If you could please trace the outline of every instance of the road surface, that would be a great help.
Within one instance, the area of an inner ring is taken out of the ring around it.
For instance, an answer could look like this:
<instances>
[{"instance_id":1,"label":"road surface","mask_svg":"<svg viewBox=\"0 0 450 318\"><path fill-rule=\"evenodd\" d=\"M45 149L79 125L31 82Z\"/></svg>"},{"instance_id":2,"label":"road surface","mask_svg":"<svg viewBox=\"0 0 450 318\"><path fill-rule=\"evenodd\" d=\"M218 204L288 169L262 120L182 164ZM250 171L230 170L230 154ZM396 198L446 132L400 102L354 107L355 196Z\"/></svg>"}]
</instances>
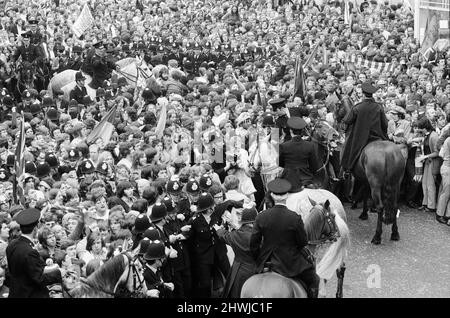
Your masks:
<instances>
[{"instance_id":1,"label":"road surface","mask_svg":"<svg viewBox=\"0 0 450 318\"><path fill-rule=\"evenodd\" d=\"M398 221L400 241L390 241L391 227L383 226L382 242L379 246L371 244L371 240L375 232L376 224L376 214L370 213L368 221L362 221L358 217L362 209L352 210L346 205L347 216L352 238L346 268L344 283L344 297L363 298L443 297L450 297L450 227L439 223L435 219L435 214L408 208L404 206L399 207L401 212ZM327 283L327 297L335 297L337 281L335 277ZM380 279L376 278L378 271Z\"/></svg>"}]
</instances>

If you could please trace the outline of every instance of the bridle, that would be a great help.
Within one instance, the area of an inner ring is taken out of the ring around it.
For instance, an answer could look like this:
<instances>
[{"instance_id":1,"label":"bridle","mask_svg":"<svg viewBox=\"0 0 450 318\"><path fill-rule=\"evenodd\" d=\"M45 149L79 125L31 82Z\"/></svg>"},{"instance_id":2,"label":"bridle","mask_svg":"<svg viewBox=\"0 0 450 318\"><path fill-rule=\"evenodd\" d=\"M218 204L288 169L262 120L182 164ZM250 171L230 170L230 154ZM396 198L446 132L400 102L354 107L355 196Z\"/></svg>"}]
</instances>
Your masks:
<instances>
[{"instance_id":1,"label":"bridle","mask_svg":"<svg viewBox=\"0 0 450 318\"><path fill-rule=\"evenodd\" d=\"M151 75L150 76L144 71L145 70L136 64L138 63L135 63L137 74L138 75L133 75L129 73L125 72L121 70L115 70L119 75L123 76L126 80L134 83L136 85L140 77L144 78L144 80L148 79Z\"/></svg>"},{"instance_id":2,"label":"bridle","mask_svg":"<svg viewBox=\"0 0 450 318\"><path fill-rule=\"evenodd\" d=\"M339 229L333 217L333 214L327 209L326 209L322 206L321 205L319 209L324 219L320 233L321 233L321 235L319 239L314 241L308 241L309 246L310 245L320 245L329 242L336 242L340 235ZM328 225L329 230L330 230L328 234L324 234L325 226Z\"/></svg>"},{"instance_id":3,"label":"bridle","mask_svg":"<svg viewBox=\"0 0 450 318\"><path fill-rule=\"evenodd\" d=\"M85 284L93 289L97 289L104 293L113 297L114 298L143 298L147 296L143 293L143 289L145 285L145 280L141 279L139 274L139 270L136 266L135 262L138 261L137 257L133 258L125 252L122 252L120 255L127 257L128 261L128 272L126 280L123 282L118 281L113 291L112 292L90 285L86 280L81 283ZM129 291L124 285L129 281L131 275L133 275L133 291ZM64 285L62 284L63 291L71 298L73 297Z\"/></svg>"},{"instance_id":4,"label":"bridle","mask_svg":"<svg viewBox=\"0 0 450 318\"><path fill-rule=\"evenodd\" d=\"M318 172L325 168L328 165L330 157L330 151L331 151L330 147L330 143L328 139L329 138L326 138L326 142L323 142L312 136L312 133L311 135L311 141L322 147L326 149L326 159L324 163L317 171ZM312 131L312 132L316 131L316 129L315 125Z\"/></svg>"}]
</instances>

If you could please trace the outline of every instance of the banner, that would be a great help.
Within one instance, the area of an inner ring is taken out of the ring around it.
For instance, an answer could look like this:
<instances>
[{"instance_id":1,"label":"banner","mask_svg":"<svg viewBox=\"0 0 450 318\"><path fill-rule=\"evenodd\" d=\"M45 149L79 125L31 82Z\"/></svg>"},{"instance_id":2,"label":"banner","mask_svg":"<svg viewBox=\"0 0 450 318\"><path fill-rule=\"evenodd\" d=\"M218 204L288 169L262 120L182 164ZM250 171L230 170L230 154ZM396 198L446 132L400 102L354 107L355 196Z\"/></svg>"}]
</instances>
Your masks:
<instances>
[{"instance_id":1,"label":"banner","mask_svg":"<svg viewBox=\"0 0 450 318\"><path fill-rule=\"evenodd\" d=\"M390 72L394 70L395 66L395 64L391 63L387 63L381 62L371 61L361 58L357 58L357 56L355 55L351 55L345 62L348 64L355 64L353 65L359 68L364 67L377 70L380 72Z\"/></svg>"},{"instance_id":2,"label":"banner","mask_svg":"<svg viewBox=\"0 0 450 318\"><path fill-rule=\"evenodd\" d=\"M86 4L85 4L81 13L74 24L73 23L72 29L75 35L79 38L86 30L90 28L94 25L95 21L90 10L88 5Z\"/></svg>"}]
</instances>

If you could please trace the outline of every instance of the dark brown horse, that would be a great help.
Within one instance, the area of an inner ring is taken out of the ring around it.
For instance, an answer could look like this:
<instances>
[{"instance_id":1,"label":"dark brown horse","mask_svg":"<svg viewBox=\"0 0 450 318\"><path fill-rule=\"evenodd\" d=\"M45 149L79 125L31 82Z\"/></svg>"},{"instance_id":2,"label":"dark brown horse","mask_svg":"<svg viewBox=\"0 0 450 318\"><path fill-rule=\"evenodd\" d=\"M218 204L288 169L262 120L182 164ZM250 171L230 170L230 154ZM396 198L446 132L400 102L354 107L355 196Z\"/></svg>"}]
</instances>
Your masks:
<instances>
[{"instance_id":1,"label":"dark brown horse","mask_svg":"<svg viewBox=\"0 0 450 318\"><path fill-rule=\"evenodd\" d=\"M398 241L400 238L397 225L398 199L400 188L406 165L406 159L407 155L405 147L389 141L373 141L364 148L353 172L356 178L360 180L364 183L369 183L371 195L378 217L376 232L372 240L373 244L381 244L382 223L388 225L392 224L391 240Z\"/></svg>"},{"instance_id":2,"label":"dark brown horse","mask_svg":"<svg viewBox=\"0 0 450 318\"><path fill-rule=\"evenodd\" d=\"M400 240L397 224L398 198L401 184L406 166L407 150L405 146L396 144L389 141L373 141L367 145L362 151L359 159L354 169L353 173L356 179L360 182L364 205L360 219L367 219L367 201L370 193L375 210L378 215L377 227L376 232L372 240L373 244L381 244L382 222L388 225L392 224L391 240ZM341 121L350 110L353 104L349 98L343 95L337 108ZM347 127L342 127L345 131Z\"/></svg>"}]
</instances>

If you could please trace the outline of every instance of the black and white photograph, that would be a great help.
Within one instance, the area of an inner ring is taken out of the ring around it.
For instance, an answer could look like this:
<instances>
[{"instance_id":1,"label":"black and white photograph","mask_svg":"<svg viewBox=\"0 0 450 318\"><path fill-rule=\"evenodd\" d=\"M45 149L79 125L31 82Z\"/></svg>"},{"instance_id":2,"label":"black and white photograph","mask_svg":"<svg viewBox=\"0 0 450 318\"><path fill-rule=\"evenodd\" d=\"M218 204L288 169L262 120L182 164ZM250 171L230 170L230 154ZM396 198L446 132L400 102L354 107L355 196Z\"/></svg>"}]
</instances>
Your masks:
<instances>
[{"instance_id":1,"label":"black and white photograph","mask_svg":"<svg viewBox=\"0 0 450 318\"><path fill-rule=\"evenodd\" d=\"M324 304L327 299L450 298L450 118L450 0L0 0L0 298L91 298L124 298L133 303L164 304L167 314L193 313L203 317L232 312L247 316L279 312L283 306L277 299L306 298L305 303Z\"/></svg>"}]
</instances>

